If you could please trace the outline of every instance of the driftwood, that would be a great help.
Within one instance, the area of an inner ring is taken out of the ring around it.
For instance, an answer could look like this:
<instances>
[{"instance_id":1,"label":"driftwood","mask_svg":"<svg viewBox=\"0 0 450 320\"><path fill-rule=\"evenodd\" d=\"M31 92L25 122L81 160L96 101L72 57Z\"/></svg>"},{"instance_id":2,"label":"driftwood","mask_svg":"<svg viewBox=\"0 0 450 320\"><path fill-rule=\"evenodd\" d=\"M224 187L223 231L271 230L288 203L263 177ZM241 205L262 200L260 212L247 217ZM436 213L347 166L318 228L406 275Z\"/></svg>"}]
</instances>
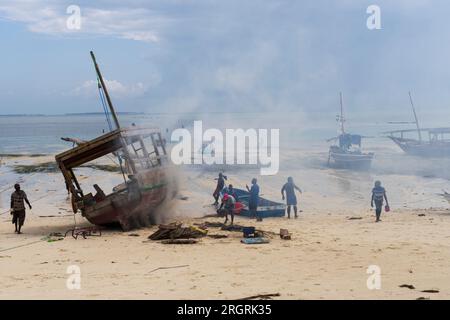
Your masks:
<instances>
[{"instance_id":1,"label":"driftwood","mask_svg":"<svg viewBox=\"0 0 450 320\"><path fill-rule=\"evenodd\" d=\"M167 239L169 240L164 240L160 242L163 244L195 244L199 241L191 239L190 239Z\"/></svg>"},{"instance_id":2,"label":"driftwood","mask_svg":"<svg viewBox=\"0 0 450 320\"><path fill-rule=\"evenodd\" d=\"M279 297L280 295L280 293L276 293L272 294L263 294L251 296L243 298L237 299L238 300L250 300L259 299L263 300L272 299L272 297Z\"/></svg>"},{"instance_id":3,"label":"driftwood","mask_svg":"<svg viewBox=\"0 0 450 320\"><path fill-rule=\"evenodd\" d=\"M166 225L160 225L158 230L148 237L148 239L153 240L176 239L183 239L198 238L206 236L207 230L195 227L182 227L182 223L173 223Z\"/></svg>"}]
</instances>

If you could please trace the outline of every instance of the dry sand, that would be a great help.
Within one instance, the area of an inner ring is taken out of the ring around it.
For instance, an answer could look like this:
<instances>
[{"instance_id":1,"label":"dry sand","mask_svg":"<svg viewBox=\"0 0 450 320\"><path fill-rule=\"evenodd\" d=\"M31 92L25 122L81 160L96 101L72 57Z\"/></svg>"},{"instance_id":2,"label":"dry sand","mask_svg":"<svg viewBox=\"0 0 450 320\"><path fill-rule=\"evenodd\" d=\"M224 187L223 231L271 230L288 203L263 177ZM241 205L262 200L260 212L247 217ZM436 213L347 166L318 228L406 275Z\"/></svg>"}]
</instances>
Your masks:
<instances>
[{"instance_id":1,"label":"dry sand","mask_svg":"<svg viewBox=\"0 0 450 320\"><path fill-rule=\"evenodd\" d=\"M329 180L328 184L312 179L318 172L288 168L275 177L264 177L259 180L263 195L275 200L280 199L279 190L287 175L293 175L304 192L299 198L302 211L299 219L274 218L258 223L253 220L237 217L235 223L243 225L256 225L263 230L276 232L285 227L294 235L291 241L273 237L268 245L245 245L240 243L241 234L210 228L209 234L229 234L227 239L204 238L194 245L168 245L146 241L148 236L158 228L152 227L130 232L105 231L102 236L75 240L69 236L61 241L47 242L40 239L52 232L64 233L74 225L74 218L70 211L63 184L59 173L33 176L42 183L28 190L31 199L37 199L28 215L23 235L15 235L8 213L0 216L0 299L11 299L235 299L263 293L281 293L279 299L416 299L420 297L435 299L450 299L450 213L445 202L440 208L430 209L403 208L403 201L393 201L393 212L383 214L382 223L375 223L373 213L367 206L371 181L356 176L342 181L342 173L321 169L321 174ZM196 219L215 210L211 207L214 171L189 170L182 179L181 192L188 200L176 200L172 208L167 209L169 221L180 221L190 224L206 221L224 221L219 218ZM81 290L70 290L66 288L67 268L71 265L78 265L81 270ZM366 283L369 276L366 271L371 264L381 267L381 290L369 290ZM239 187L244 186L255 173L251 171L227 172L230 182ZM400 192L394 188L395 177L391 177L391 197ZM78 225L90 225L78 214L75 220ZM414 285L415 289L399 288L404 284ZM51 196L41 199L50 189L55 190ZM440 293L425 293L420 291L437 289ZM398 177L396 184L401 184L404 177ZM340 188L344 188L347 197L343 197ZM168 269L154 269L187 265ZM1 213L8 205L3 203ZM350 220L351 216L362 218Z\"/></svg>"}]
</instances>

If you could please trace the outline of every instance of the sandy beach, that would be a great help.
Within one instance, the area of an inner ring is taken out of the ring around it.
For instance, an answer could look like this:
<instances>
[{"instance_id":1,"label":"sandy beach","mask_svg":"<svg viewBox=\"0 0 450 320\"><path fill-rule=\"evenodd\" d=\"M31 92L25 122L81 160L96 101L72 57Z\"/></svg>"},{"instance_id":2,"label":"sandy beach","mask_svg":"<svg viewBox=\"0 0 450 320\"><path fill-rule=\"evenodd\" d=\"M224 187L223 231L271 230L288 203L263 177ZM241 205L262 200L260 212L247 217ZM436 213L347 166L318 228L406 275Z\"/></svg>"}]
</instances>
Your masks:
<instances>
[{"instance_id":1,"label":"sandy beach","mask_svg":"<svg viewBox=\"0 0 450 320\"><path fill-rule=\"evenodd\" d=\"M72 214L60 172L22 175L24 188L33 204L33 209L29 211L22 235L16 235L9 216L6 192L2 194L2 211L0 229L0 299L238 299L254 295L280 293L279 299L450 299L450 253L449 246L450 212L445 202L437 196L431 197L437 206L426 208L407 207L399 201L397 188L406 177L393 177L385 182L393 204L391 213L383 213L382 223L375 223L374 212L370 210L369 199L371 181L366 181L368 175L359 176L327 169L307 170L285 166L305 193L299 197L301 213L299 219L269 218L261 222L236 216L235 223L277 233L282 227L292 232L292 240L282 240L276 236L271 237L269 244L247 245L240 243L242 233L222 231L218 228L209 228L208 234L224 234L229 236L223 239L203 238L195 245L169 245L147 240L148 236L157 230L157 226L126 232L118 230L104 230L102 236L75 239L69 236L60 241L48 242L43 238L52 233L64 233L75 226L89 226L88 222L78 214ZM211 195L216 171L191 168L180 173L180 193L186 200L177 199L165 209L164 222L178 221L188 225L205 222L223 222L223 218L201 218L214 212ZM282 171L277 176L259 178L263 197L281 201L280 188L288 173ZM257 171L247 170L226 171L230 183L242 188ZM70 290L66 288L67 268L72 265L79 266L81 273L81 290ZM381 274L381 290L369 290L367 286L367 268L372 265L380 266ZM3 166L13 163L46 162L48 158L31 159L24 157L3 159ZM322 184L317 175L329 180L327 185ZM403 284L412 285L415 289L401 288ZM410 200L414 199L414 191L409 190Z\"/></svg>"}]
</instances>

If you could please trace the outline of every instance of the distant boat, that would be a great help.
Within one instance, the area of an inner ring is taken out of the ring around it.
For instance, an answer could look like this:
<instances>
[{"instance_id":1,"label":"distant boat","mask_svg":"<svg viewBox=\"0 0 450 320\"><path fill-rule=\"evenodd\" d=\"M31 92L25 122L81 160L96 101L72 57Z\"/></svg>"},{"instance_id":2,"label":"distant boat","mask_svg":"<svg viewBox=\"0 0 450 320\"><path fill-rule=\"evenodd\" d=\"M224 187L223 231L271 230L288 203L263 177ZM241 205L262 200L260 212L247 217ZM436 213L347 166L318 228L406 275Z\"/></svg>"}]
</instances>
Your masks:
<instances>
[{"instance_id":1,"label":"distant boat","mask_svg":"<svg viewBox=\"0 0 450 320\"><path fill-rule=\"evenodd\" d=\"M327 141L334 141L337 143L329 147L328 165L335 168L352 169L366 169L370 168L374 153L366 153L362 152L361 147L363 136L358 134L351 134L346 132L344 124L345 120L343 113L343 105L342 92L340 95L340 115L336 118L340 125L340 133L338 137L331 138Z\"/></svg>"},{"instance_id":2,"label":"distant boat","mask_svg":"<svg viewBox=\"0 0 450 320\"><path fill-rule=\"evenodd\" d=\"M450 157L450 127L434 128L421 128L418 119L412 98L411 93L409 93L410 101L415 120L416 129L400 130L385 132L386 135L406 153L412 155L426 157ZM409 134L412 133L417 133L417 138L412 138Z\"/></svg>"}]
</instances>

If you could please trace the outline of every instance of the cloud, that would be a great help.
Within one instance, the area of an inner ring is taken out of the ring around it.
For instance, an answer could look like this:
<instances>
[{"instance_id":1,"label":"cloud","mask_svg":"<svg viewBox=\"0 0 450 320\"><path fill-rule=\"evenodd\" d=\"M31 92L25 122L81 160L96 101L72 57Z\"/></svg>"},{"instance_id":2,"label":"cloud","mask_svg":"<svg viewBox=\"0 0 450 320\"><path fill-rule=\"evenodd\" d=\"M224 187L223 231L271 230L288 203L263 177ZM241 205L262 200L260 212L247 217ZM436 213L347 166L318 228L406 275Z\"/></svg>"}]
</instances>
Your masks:
<instances>
[{"instance_id":1,"label":"cloud","mask_svg":"<svg viewBox=\"0 0 450 320\"><path fill-rule=\"evenodd\" d=\"M132 84L124 84L117 80L110 80L104 79L107 89L110 95L116 98L138 97L143 95L150 89L151 85L139 82ZM98 86L97 81L93 80L87 80L70 92L73 95L89 97L94 96L98 94Z\"/></svg>"},{"instance_id":2,"label":"cloud","mask_svg":"<svg viewBox=\"0 0 450 320\"><path fill-rule=\"evenodd\" d=\"M56 36L75 36L79 37L94 36L107 36L145 42L158 42L160 38L159 33L170 23L170 19L155 11L146 8L118 7L97 8L86 5L80 5L81 24L79 29L67 28L68 19L73 15L73 11L66 12L71 4L69 2L65 5L52 1L3 1L0 5L0 18L25 24L28 30L32 32Z\"/></svg>"}]
</instances>

